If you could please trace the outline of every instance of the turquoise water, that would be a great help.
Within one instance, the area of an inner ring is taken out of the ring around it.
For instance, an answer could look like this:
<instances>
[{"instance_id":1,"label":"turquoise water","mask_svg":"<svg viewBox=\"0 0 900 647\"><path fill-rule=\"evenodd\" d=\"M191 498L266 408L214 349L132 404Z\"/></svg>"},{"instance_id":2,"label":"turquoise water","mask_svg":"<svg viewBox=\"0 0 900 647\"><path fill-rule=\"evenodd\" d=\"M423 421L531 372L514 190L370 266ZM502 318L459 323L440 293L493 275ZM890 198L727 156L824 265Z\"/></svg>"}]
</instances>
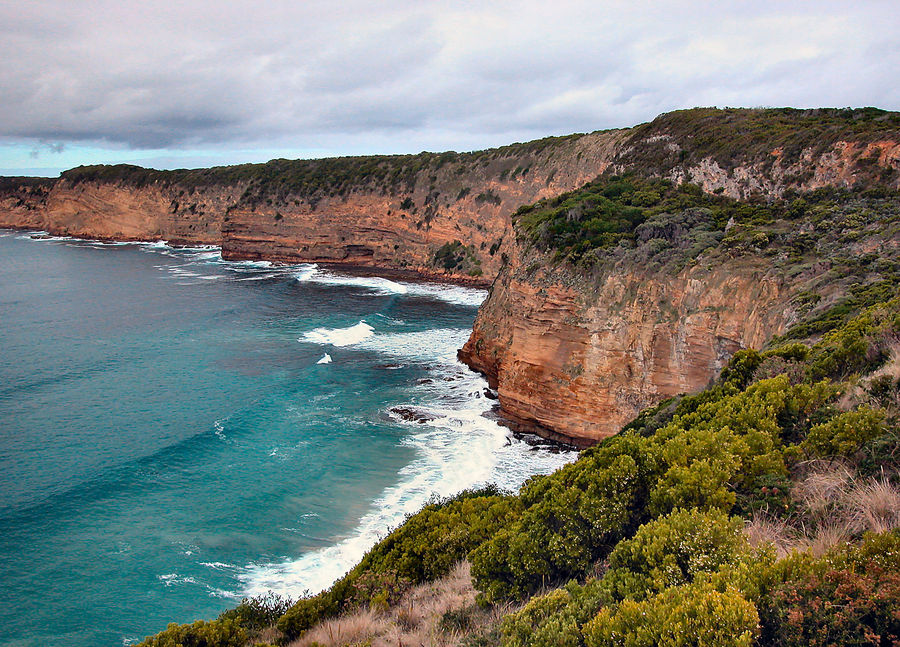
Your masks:
<instances>
[{"instance_id":1,"label":"turquoise water","mask_svg":"<svg viewBox=\"0 0 900 647\"><path fill-rule=\"evenodd\" d=\"M455 351L465 340L484 292L449 286L414 284L336 274L311 265L274 267L264 263L226 263L215 249L174 250L162 244L106 244L65 239L34 240L27 234L0 231L0 614L0 646L118 646L132 643L172 622L211 618L246 596L272 590L289 596L322 589L348 569L376 539L434 494L447 495L485 481L515 488L531 474L551 471L572 457L531 450L484 415L493 402L483 397L484 381L455 361ZM410 407L423 422L408 420L390 409Z\"/></svg>"}]
</instances>

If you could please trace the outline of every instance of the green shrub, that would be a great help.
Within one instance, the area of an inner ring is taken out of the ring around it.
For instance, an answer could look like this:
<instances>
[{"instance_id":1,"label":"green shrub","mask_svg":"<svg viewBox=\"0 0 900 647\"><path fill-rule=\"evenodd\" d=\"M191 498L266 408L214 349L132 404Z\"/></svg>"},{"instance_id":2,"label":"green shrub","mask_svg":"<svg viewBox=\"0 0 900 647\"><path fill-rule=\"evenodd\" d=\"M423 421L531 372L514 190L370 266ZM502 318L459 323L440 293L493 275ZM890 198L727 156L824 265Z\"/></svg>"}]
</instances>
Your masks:
<instances>
[{"instance_id":1,"label":"green shrub","mask_svg":"<svg viewBox=\"0 0 900 647\"><path fill-rule=\"evenodd\" d=\"M641 526L634 537L620 542L609 556L609 570L604 577L604 584L616 600L628 598L640 600L660 592L669 587L690 584L698 573L712 572L733 561L739 551L746 548L746 540L742 533L743 521L716 510L704 512L697 509L679 511Z\"/></svg>"},{"instance_id":2,"label":"green shrub","mask_svg":"<svg viewBox=\"0 0 900 647\"><path fill-rule=\"evenodd\" d=\"M750 491L763 474L788 474L781 448L786 431L834 397L835 390L826 383L792 385L784 375L753 384L741 393L731 381L721 387L721 393L729 393L695 403L690 413L679 415L677 409L673 420L650 439L651 451L656 455L660 473L650 493L650 513L659 516L678 508L693 508L730 510L737 500L736 492Z\"/></svg>"},{"instance_id":3,"label":"green shrub","mask_svg":"<svg viewBox=\"0 0 900 647\"><path fill-rule=\"evenodd\" d=\"M168 625L167 629L154 636L146 638L138 647L244 647L248 635L235 619L223 619L210 622L198 621L191 624L180 625L173 623Z\"/></svg>"},{"instance_id":4,"label":"green shrub","mask_svg":"<svg viewBox=\"0 0 900 647\"><path fill-rule=\"evenodd\" d=\"M278 620L294 603L290 598L286 598L270 591L266 594L243 599L240 605L233 609L228 610L222 613L217 620L221 621L228 619L234 620L243 628L254 631L275 625Z\"/></svg>"},{"instance_id":5,"label":"green shrub","mask_svg":"<svg viewBox=\"0 0 900 647\"><path fill-rule=\"evenodd\" d=\"M502 643L503 647L542 647L550 645L557 647L579 647L584 644L581 627L595 616L605 596L598 580L590 580L582 586L572 581L564 587L533 598L520 611L507 615L503 620L501 627Z\"/></svg>"},{"instance_id":6,"label":"green shrub","mask_svg":"<svg viewBox=\"0 0 900 647\"><path fill-rule=\"evenodd\" d=\"M854 373L867 373L879 367L888 357L888 347L887 340L894 339L900 332L900 298L895 298L887 302L870 307L859 315L826 333L820 342L814 345L810 350L808 374L812 380L828 377L842 379Z\"/></svg>"},{"instance_id":7,"label":"green shrub","mask_svg":"<svg viewBox=\"0 0 900 647\"><path fill-rule=\"evenodd\" d=\"M546 477L534 479L524 486L520 495L525 511L517 522L501 530L491 539L470 553L473 579L485 600L492 601L509 598L523 599L543 586L582 576L595 561L606 556L618 541L639 524L645 507L649 465L645 439L631 433L611 438L603 444L584 452L579 460Z\"/></svg>"},{"instance_id":8,"label":"green shrub","mask_svg":"<svg viewBox=\"0 0 900 647\"><path fill-rule=\"evenodd\" d=\"M809 454L820 457L843 456L850 456L870 441L886 432L884 412L862 405L857 410L843 413L826 422L812 427L800 446Z\"/></svg>"},{"instance_id":9,"label":"green shrub","mask_svg":"<svg viewBox=\"0 0 900 647\"><path fill-rule=\"evenodd\" d=\"M590 647L749 647L752 643L760 619L753 604L734 590L718 591L709 584L697 583L670 588L644 601L625 600L615 607L602 609L595 618L584 627L585 644Z\"/></svg>"}]
</instances>

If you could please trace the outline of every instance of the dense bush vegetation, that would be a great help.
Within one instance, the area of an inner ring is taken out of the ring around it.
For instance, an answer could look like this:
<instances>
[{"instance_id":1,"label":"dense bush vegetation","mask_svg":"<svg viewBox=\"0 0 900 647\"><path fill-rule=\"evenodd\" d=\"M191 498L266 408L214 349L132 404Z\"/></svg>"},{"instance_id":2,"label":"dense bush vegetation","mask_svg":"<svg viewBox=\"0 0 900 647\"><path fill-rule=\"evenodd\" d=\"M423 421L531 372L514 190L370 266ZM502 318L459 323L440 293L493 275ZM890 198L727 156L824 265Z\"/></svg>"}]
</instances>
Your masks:
<instances>
[{"instance_id":1,"label":"dense bush vegetation","mask_svg":"<svg viewBox=\"0 0 900 647\"><path fill-rule=\"evenodd\" d=\"M665 174L675 167L694 164L707 157L714 159L722 168L727 169L750 162L767 162L771 165L779 157L787 163L796 162L805 149L813 149L814 154L825 151L838 141L872 142L900 132L900 114L872 108L846 109L812 109L772 108L768 109L712 108L695 108L662 114L651 122L635 128L629 138L630 146L622 153L620 162L632 164L655 174Z\"/></svg>"},{"instance_id":2,"label":"dense bush vegetation","mask_svg":"<svg viewBox=\"0 0 900 647\"><path fill-rule=\"evenodd\" d=\"M543 250L555 250L556 259L576 263L595 250L609 249L624 241L667 241L691 232L696 234L698 227L710 231L723 230L731 217L742 221L769 217L767 207L761 204L745 203L702 192L699 187L687 183L678 184L662 179L645 179L634 175L602 177L575 191L520 207L514 215L514 221L520 230ZM660 216L677 213L684 215L683 222Z\"/></svg>"}]
</instances>

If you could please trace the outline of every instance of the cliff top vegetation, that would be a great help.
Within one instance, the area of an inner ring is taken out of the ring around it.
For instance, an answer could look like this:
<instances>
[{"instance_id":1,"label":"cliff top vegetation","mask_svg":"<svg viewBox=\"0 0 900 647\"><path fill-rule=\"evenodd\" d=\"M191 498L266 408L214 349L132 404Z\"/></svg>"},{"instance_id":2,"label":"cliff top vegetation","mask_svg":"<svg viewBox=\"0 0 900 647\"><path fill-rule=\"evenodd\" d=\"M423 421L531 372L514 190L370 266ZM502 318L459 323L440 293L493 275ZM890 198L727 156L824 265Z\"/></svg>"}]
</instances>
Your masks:
<instances>
[{"instance_id":1,"label":"cliff top vegetation","mask_svg":"<svg viewBox=\"0 0 900 647\"><path fill-rule=\"evenodd\" d=\"M532 158L580 138L580 133L567 136L552 137L473 152L459 153L452 151L440 153L428 152L406 155L351 156L304 160L275 159L265 163L215 167L198 169L157 170L130 165L104 165L82 166L63 172L62 178L73 183L90 182L115 182L139 187L154 184L194 187L247 185L246 197L298 195L302 196L343 195L357 188L376 188L386 192L411 191L424 173L427 178L448 165L454 166L454 173L461 174L476 170L494 160L509 158Z\"/></svg>"},{"instance_id":2,"label":"cliff top vegetation","mask_svg":"<svg viewBox=\"0 0 900 647\"><path fill-rule=\"evenodd\" d=\"M859 109L841 108L796 109L792 108L695 108L664 113L652 121L633 128L619 162L649 175L667 175L673 168L695 164L706 158L714 159L724 170L759 161L770 167L777 161L785 165L800 161L805 152L814 159L840 141L867 143L883 140L900 141L900 113L868 107Z\"/></svg>"}]
</instances>

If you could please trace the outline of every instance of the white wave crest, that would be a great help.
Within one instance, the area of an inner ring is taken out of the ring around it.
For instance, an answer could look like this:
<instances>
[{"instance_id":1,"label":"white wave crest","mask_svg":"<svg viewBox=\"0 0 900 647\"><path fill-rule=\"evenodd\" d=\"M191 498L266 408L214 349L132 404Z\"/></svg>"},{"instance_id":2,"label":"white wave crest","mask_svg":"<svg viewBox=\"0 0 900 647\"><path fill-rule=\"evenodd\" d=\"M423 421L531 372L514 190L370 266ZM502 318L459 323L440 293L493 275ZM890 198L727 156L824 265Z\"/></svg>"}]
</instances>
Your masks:
<instances>
[{"instance_id":1,"label":"white wave crest","mask_svg":"<svg viewBox=\"0 0 900 647\"><path fill-rule=\"evenodd\" d=\"M294 275L298 281L329 285L358 287L385 294L406 294L408 290L406 285L381 277L371 277L357 276L335 273L321 269L315 264L301 266Z\"/></svg>"},{"instance_id":2,"label":"white wave crest","mask_svg":"<svg viewBox=\"0 0 900 647\"><path fill-rule=\"evenodd\" d=\"M408 294L440 300L457 305L476 307L480 306L487 296L487 291L483 289L473 288L443 284L435 284L415 283L409 285Z\"/></svg>"},{"instance_id":3,"label":"white wave crest","mask_svg":"<svg viewBox=\"0 0 900 647\"><path fill-rule=\"evenodd\" d=\"M321 359L320 359L315 363L320 364L328 364L332 362L332 360L331 356L327 353L325 353Z\"/></svg>"},{"instance_id":4,"label":"white wave crest","mask_svg":"<svg viewBox=\"0 0 900 647\"><path fill-rule=\"evenodd\" d=\"M378 334L361 341L359 348L377 352L397 358L408 358L420 360L429 360L447 363L455 363L457 350L465 343L469 336L469 331L465 329L453 328L443 328L421 331L386 333Z\"/></svg>"},{"instance_id":5,"label":"white wave crest","mask_svg":"<svg viewBox=\"0 0 900 647\"><path fill-rule=\"evenodd\" d=\"M374 334L374 328L363 320L353 326L345 328L337 328L333 329L325 328L318 328L304 334L298 341L332 345L338 347L348 346L357 344Z\"/></svg>"},{"instance_id":6,"label":"white wave crest","mask_svg":"<svg viewBox=\"0 0 900 647\"><path fill-rule=\"evenodd\" d=\"M458 305L477 307L483 302L487 294L486 290L453 285L394 281L383 277L355 276L321 269L315 264L305 264L294 270L293 275L298 281L325 285L346 286L366 289L382 294L401 294L435 299Z\"/></svg>"}]
</instances>

